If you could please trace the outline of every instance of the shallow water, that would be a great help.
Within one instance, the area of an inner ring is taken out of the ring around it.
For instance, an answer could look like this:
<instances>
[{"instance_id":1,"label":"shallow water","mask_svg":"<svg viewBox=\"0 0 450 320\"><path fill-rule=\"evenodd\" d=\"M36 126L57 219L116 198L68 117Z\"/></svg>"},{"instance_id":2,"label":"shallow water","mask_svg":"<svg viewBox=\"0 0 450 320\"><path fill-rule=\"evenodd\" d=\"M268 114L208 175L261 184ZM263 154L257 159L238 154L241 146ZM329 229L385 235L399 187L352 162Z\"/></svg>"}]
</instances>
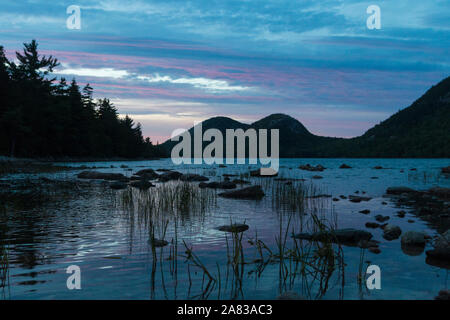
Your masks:
<instances>
[{"instance_id":1,"label":"shallow water","mask_svg":"<svg viewBox=\"0 0 450 320\"><path fill-rule=\"evenodd\" d=\"M174 246L170 244L163 249L156 248L157 261L152 255L147 226L137 219L132 220L117 203L122 191L113 191L99 183L88 195L70 197L68 200L49 202L38 208L6 212L1 220L2 240L8 244L9 262L9 281L0 293L4 298L19 299L168 299L204 298L273 299L285 291L294 291L306 298L342 299L432 299L439 291L448 287L448 270L425 264L425 253L415 256L406 255L400 248L400 240L384 241L381 229L365 229L364 224L379 214L391 216L389 222L400 226L403 232L411 230L424 231L432 236L436 234L436 229L409 213L402 219L395 215L399 208L383 195L388 186L407 186L417 189L427 189L433 186L450 187L450 179L440 175L440 168L449 165L449 159L282 159L279 177L306 179L303 185L334 197L353 194L357 191L362 195L372 197L368 202L353 203L347 200L333 201L329 198L317 199L316 208L341 228L351 227L370 231L380 243L381 254L370 253L354 247L344 247L345 283L337 270L332 274L326 290L320 290L318 282L294 272L285 279L280 279L280 263L269 263L258 277L256 272L258 265L254 263L245 264L238 290L230 272L227 279L227 236L214 228L230 222L244 222L251 227L243 236L246 261L251 262L256 257L256 250L246 241L257 236L272 249L276 250L275 236L279 236L281 212L272 206L269 178L243 178L264 185L267 197L260 201L217 198L216 205L199 214L187 214L177 220L178 255L184 255L183 239L212 274L217 277L219 268L221 276L221 288L215 287L207 296L202 294L205 285L202 270L189 265L182 256L177 258L177 272L172 272L173 260L167 260ZM242 174L257 166L241 165L229 165L225 168L213 168L208 165L174 166L169 159L153 161L76 163L64 163L70 166L86 165L107 168L97 170L107 172L120 172L128 176L143 168L172 168L179 171L207 175L211 181L219 180L223 173ZM369 290L358 284L357 277L361 260L365 269L369 263L381 267L381 290ZM67 276L66 267L77 264L81 269L81 290L68 290L66 284ZM34 175L60 179L73 179L79 171ZM324 172L310 172L297 169L299 165L307 163L312 165L321 164L327 168ZM170 242L175 236L174 222L168 215L169 223L165 237ZM353 169L338 169L342 162L350 165ZM368 208L372 213L365 215L357 212ZM293 231L298 231L299 224L292 223ZM376 170L372 168L378 165L388 169ZM323 179L310 179L315 175L321 175Z\"/></svg>"}]
</instances>

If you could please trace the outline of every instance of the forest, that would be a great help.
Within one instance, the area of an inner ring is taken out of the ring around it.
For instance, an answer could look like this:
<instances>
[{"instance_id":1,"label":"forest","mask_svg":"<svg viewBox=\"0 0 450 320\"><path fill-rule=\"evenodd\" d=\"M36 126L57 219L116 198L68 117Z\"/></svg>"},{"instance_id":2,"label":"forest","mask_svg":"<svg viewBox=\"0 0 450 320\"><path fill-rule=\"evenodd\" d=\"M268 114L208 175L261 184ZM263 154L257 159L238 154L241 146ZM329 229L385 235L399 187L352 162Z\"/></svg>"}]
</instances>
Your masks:
<instances>
[{"instance_id":1,"label":"forest","mask_svg":"<svg viewBox=\"0 0 450 320\"><path fill-rule=\"evenodd\" d=\"M55 159L67 157L80 158L154 158L159 156L157 146L153 145L149 138L143 138L141 125L128 116L120 117L116 108L107 98L95 100L93 96L93 89L88 83L81 88L74 79L69 80L53 77L52 72L59 64L58 60L52 56L43 56L38 53L38 43L33 39L30 43L24 43L23 52L16 52L16 61L7 60L3 46L0 46L0 155L15 157L40 158L50 158Z\"/></svg>"}]
</instances>

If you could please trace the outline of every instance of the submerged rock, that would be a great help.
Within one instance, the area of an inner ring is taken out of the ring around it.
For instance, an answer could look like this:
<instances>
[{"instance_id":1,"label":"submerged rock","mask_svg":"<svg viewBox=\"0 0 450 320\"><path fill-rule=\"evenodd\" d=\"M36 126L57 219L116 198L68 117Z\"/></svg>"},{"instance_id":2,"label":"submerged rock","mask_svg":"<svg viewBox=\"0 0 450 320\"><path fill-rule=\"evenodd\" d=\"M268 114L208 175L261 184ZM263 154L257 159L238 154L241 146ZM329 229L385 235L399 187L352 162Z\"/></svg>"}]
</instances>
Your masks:
<instances>
[{"instance_id":1,"label":"submerged rock","mask_svg":"<svg viewBox=\"0 0 450 320\"><path fill-rule=\"evenodd\" d=\"M394 240L399 238L402 232L399 226L389 224L385 226L383 230L383 238L389 241Z\"/></svg>"},{"instance_id":2,"label":"submerged rock","mask_svg":"<svg viewBox=\"0 0 450 320\"><path fill-rule=\"evenodd\" d=\"M288 291L283 293L277 297L277 300L304 300L306 299L295 292L291 291Z\"/></svg>"},{"instance_id":3,"label":"submerged rock","mask_svg":"<svg viewBox=\"0 0 450 320\"><path fill-rule=\"evenodd\" d=\"M167 171L160 175L159 176L159 181L164 182L175 180L179 180L183 174L179 172L175 171Z\"/></svg>"},{"instance_id":4,"label":"submerged rock","mask_svg":"<svg viewBox=\"0 0 450 320\"><path fill-rule=\"evenodd\" d=\"M438 296L435 297L435 300L450 300L450 290L441 290L440 292L439 290Z\"/></svg>"},{"instance_id":5,"label":"submerged rock","mask_svg":"<svg viewBox=\"0 0 450 320\"><path fill-rule=\"evenodd\" d=\"M376 166L372 169L380 170L381 169L385 169L383 167L378 165L379 166Z\"/></svg>"},{"instance_id":6,"label":"submerged rock","mask_svg":"<svg viewBox=\"0 0 450 320\"><path fill-rule=\"evenodd\" d=\"M118 180L125 181L129 179L122 174L120 173L108 173L93 171L83 171L77 175L78 178L83 179L93 179L114 180Z\"/></svg>"},{"instance_id":7,"label":"submerged rock","mask_svg":"<svg viewBox=\"0 0 450 320\"><path fill-rule=\"evenodd\" d=\"M200 188L204 188L221 189L234 189L237 187L236 184L230 181L224 181L220 182L211 182L209 183L201 182L199 185Z\"/></svg>"},{"instance_id":8,"label":"submerged rock","mask_svg":"<svg viewBox=\"0 0 450 320\"><path fill-rule=\"evenodd\" d=\"M389 216L385 216L378 214L380 215L376 215L375 218L375 220L379 222L384 222L390 219L390 217Z\"/></svg>"},{"instance_id":9,"label":"submerged rock","mask_svg":"<svg viewBox=\"0 0 450 320\"><path fill-rule=\"evenodd\" d=\"M359 241L364 240L370 240L373 236L370 232L362 230L353 229L352 227L347 229L340 229L333 231L327 231L312 233L301 233L293 235L293 238L305 240L320 241L328 241L351 245L357 245Z\"/></svg>"},{"instance_id":10,"label":"submerged rock","mask_svg":"<svg viewBox=\"0 0 450 320\"><path fill-rule=\"evenodd\" d=\"M364 214L369 214L370 212L370 210L366 209L362 210L358 212Z\"/></svg>"},{"instance_id":11,"label":"submerged rock","mask_svg":"<svg viewBox=\"0 0 450 320\"><path fill-rule=\"evenodd\" d=\"M221 226L217 228L220 231L226 232L237 233L243 232L249 229L249 226L245 224L242 224L236 223L234 224Z\"/></svg>"},{"instance_id":12,"label":"submerged rock","mask_svg":"<svg viewBox=\"0 0 450 320\"><path fill-rule=\"evenodd\" d=\"M445 167L441 169L441 172L444 174L450 174L450 166L446 167Z\"/></svg>"},{"instance_id":13,"label":"submerged rock","mask_svg":"<svg viewBox=\"0 0 450 320\"><path fill-rule=\"evenodd\" d=\"M183 174L180 178L180 180L184 181L193 182L197 182L201 181L202 182L207 181L210 179L206 177L198 174L194 174L186 173L188 174Z\"/></svg>"},{"instance_id":14,"label":"submerged rock","mask_svg":"<svg viewBox=\"0 0 450 320\"><path fill-rule=\"evenodd\" d=\"M139 176L140 176L146 179L151 180L158 179L159 175L152 169L144 169L139 171L134 175Z\"/></svg>"},{"instance_id":15,"label":"submerged rock","mask_svg":"<svg viewBox=\"0 0 450 320\"><path fill-rule=\"evenodd\" d=\"M373 247L377 247L379 246L379 242L375 240L360 240L357 245L358 245L358 247L366 249L369 248Z\"/></svg>"},{"instance_id":16,"label":"submerged rock","mask_svg":"<svg viewBox=\"0 0 450 320\"><path fill-rule=\"evenodd\" d=\"M169 243L165 240L155 239L151 240L150 238L149 243L156 248L161 247L167 246Z\"/></svg>"},{"instance_id":17,"label":"submerged rock","mask_svg":"<svg viewBox=\"0 0 450 320\"><path fill-rule=\"evenodd\" d=\"M259 186L253 186L245 188L221 193L220 192L219 196L227 198L242 199L260 199L264 197L265 195L261 187Z\"/></svg>"},{"instance_id":18,"label":"submerged rock","mask_svg":"<svg viewBox=\"0 0 450 320\"><path fill-rule=\"evenodd\" d=\"M386 193L386 194L397 195L413 193L416 193L417 191L411 188L402 186L398 186L400 187L391 187L387 188Z\"/></svg>"},{"instance_id":19,"label":"submerged rock","mask_svg":"<svg viewBox=\"0 0 450 320\"><path fill-rule=\"evenodd\" d=\"M126 189L127 188L127 184L123 182L119 181L115 181L117 182L114 182L110 184L110 188L116 190Z\"/></svg>"},{"instance_id":20,"label":"submerged rock","mask_svg":"<svg viewBox=\"0 0 450 320\"><path fill-rule=\"evenodd\" d=\"M377 254L381 253L381 250L377 247L371 247L367 249L372 253Z\"/></svg>"},{"instance_id":21,"label":"submerged rock","mask_svg":"<svg viewBox=\"0 0 450 320\"><path fill-rule=\"evenodd\" d=\"M231 181L232 183L239 184L250 184L250 181L239 179L235 179Z\"/></svg>"},{"instance_id":22,"label":"submerged rock","mask_svg":"<svg viewBox=\"0 0 450 320\"><path fill-rule=\"evenodd\" d=\"M351 202L360 203L358 202L365 201L369 201L373 198L369 197L359 196L349 195L349 197L348 197Z\"/></svg>"},{"instance_id":23,"label":"submerged rock","mask_svg":"<svg viewBox=\"0 0 450 320\"><path fill-rule=\"evenodd\" d=\"M326 169L326 168L319 164L315 166L311 166L310 164L305 164L307 165L301 165L300 164L299 169L309 171L318 171L320 172Z\"/></svg>"},{"instance_id":24,"label":"submerged rock","mask_svg":"<svg viewBox=\"0 0 450 320\"><path fill-rule=\"evenodd\" d=\"M380 227L380 224L373 222L368 222L364 225L368 228L376 228Z\"/></svg>"},{"instance_id":25,"label":"submerged rock","mask_svg":"<svg viewBox=\"0 0 450 320\"><path fill-rule=\"evenodd\" d=\"M130 184L130 186L137 188L141 190L146 190L150 188L151 187L155 187L155 185L148 181L141 179L143 180L133 181Z\"/></svg>"},{"instance_id":26,"label":"submerged rock","mask_svg":"<svg viewBox=\"0 0 450 320\"><path fill-rule=\"evenodd\" d=\"M403 210L399 211L398 210L397 216L401 218L404 218L406 214L407 213Z\"/></svg>"},{"instance_id":27,"label":"submerged rock","mask_svg":"<svg viewBox=\"0 0 450 320\"><path fill-rule=\"evenodd\" d=\"M433 187L428 190L428 193L432 195L436 196L443 199L450 199L450 188L437 187Z\"/></svg>"},{"instance_id":28,"label":"submerged rock","mask_svg":"<svg viewBox=\"0 0 450 320\"><path fill-rule=\"evenodd\" d=\"M262 169L252 170L250 172L250 176L255 177L271 177L278 176L278 171L276 171L270 168L260 168Z\"/></svg>"},{"instance_id":29,"label":"submerged rock","mask_svg":"<svg viewBox=\"0 0 450 320\"><path fill-rule=\"evenodd\" d=\"M344 163L345 164L343 164L338 168L343 169L348 169L352 168L352 167Z\"/></svg>"}]
</instances>

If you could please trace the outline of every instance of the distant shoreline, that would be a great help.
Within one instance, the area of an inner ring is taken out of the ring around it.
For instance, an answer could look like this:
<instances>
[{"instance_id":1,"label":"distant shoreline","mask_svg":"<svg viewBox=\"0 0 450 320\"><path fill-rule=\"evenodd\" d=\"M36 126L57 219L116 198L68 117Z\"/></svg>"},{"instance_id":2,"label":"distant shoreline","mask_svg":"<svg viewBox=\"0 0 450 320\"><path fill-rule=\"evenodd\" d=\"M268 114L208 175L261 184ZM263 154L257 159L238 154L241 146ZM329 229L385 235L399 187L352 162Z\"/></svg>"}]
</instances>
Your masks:
<instances>
[{"instance_id":1,"label":"distant shoreline","mask_svg":"<svg viewBox=\"0 0 450 320\"><path fill-rule=\"evenodd\" d=\"M52 157L44 158L40 157L34 158L20 158L14 157L0 156L0 162L34 162L53 163L74 162L72 163L85 162L104 162L143 161L154 161L159 160L170 159L170 157L148 158L129 158L113 157L109 158L89 157L77 157L71 158L73 157L50 158ZM419 159L446 159L450 160L450 158L446 157L281 157L278 159ZM224 165L226 163L224 158Z\"/></svg>"}]
</instances>

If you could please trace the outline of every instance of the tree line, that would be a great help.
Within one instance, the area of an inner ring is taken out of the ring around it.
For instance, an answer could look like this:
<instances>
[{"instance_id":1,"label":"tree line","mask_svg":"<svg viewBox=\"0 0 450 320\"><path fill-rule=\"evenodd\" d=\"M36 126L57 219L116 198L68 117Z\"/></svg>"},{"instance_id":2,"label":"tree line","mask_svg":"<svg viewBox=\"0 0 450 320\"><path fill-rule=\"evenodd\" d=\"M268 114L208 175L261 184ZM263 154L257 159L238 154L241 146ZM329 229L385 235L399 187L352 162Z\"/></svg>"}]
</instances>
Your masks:
<instances>
[{"instance_id":1,"label":"tree line","mask_svg":"<svg viewBox=\"0 0 450 320\"><path fill-rule=\"evenodd\" d=\"M52 56L43 56L38 53L38 43L34 40L24 44L23 52L16 52L16 62L7 60L3 47L0 45L0 155L27 157L87 157L106 158L110 157L131 158L151 158L159 156L159 148L153 145L149 138L143 138L140 123L135 124L129 116L119 117L117 108L106 98L94 101L92 88L88 83L81 89L74 78L69 84L65 78L56 79L50 75L59 64L58 60Z\"/></svg>"}]
</instances>

